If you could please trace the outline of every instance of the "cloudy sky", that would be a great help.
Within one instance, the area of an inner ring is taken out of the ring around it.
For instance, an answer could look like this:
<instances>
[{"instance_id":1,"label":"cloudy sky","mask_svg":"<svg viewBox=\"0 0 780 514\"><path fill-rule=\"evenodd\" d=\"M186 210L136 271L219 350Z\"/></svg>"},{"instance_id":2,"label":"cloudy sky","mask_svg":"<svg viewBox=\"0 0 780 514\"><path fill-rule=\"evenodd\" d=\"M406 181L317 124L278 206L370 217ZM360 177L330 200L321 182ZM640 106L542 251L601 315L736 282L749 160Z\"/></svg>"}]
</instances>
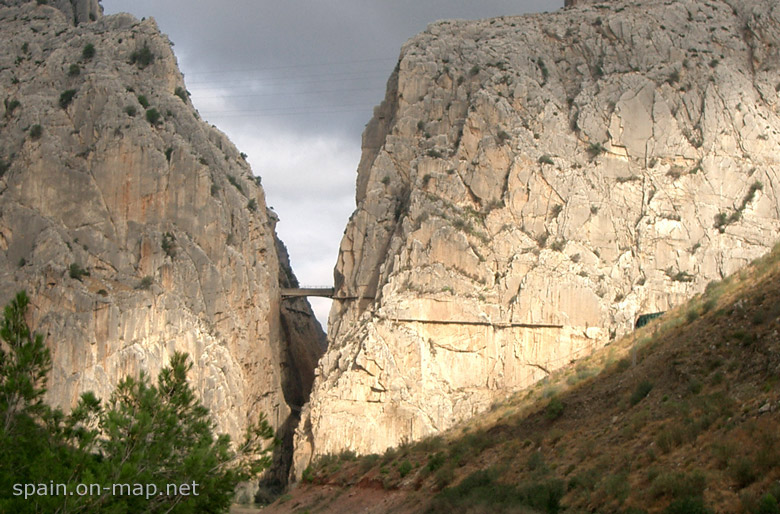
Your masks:
<instances>
[{"instance_id":1,"label":"cloudy sky","mask_svg":"<svg viewBox=\"0 0 780 514\"><path fill-rule=\"evenodd\" d=\"M332 285L334 267L343 230L354 207L354 186L363 128L384 96L386 81L394 67L402 44L433 21L444 19L472 19L555 10L563 6L563 0L339 0L333 1L203 0L102 0L105 15L126 11L138 17L154 17L162 31L171 39L192 100L202 117L225 132L247 157L255 174L261 176L267 202L281 218L276 230L290 251L293 267L302 285ZM325 299L311 299L319 320L325 324L330 301Z\"/></svg>"}]
</instances>

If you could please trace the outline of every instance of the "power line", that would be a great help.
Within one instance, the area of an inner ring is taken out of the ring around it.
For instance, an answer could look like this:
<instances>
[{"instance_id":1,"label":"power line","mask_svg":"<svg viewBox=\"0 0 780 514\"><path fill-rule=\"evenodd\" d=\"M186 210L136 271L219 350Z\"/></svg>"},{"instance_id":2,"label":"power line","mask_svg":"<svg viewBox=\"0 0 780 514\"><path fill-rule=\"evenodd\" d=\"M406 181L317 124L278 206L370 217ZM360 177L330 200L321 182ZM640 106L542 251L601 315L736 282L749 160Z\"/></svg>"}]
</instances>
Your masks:
<instances>
[{"instance_id":1,"label":"power line","mask_svg":"<svg viewBox=\"0 0 780 514\"><path fill-rule=\"evenodd\" d=\"M193 75L223 74L226 73L237 73L260 72L287 69L300 69L313 68L327 66L334 66L344 64L349 64L371 62L394 62L396 59L388 58L369 58L365 59L361 59L341 61L336 61L312 64L297 64L252 68L237 70L217 70L205 71L187 72L186 76Z\"/></svg>"},{"instance_id":2,"label":"power line","mask_svg":"<svg viewBox=\"0 0 780 514\"><path fill-rule=\"evenodd\" d=\"M227 98L272 97L300 96L301 95L319 95L329 93L341 93L352 92L369 91L374 92L378 88L367 87L362 88L336 89L317 90L290 92L271 92L265 93L243 94L206 95L202 95L196 92L191 95L194 97L202 99Z\"/></svg>"},{"instance_id":3,"label":"power line","mask_svg":"<svg viewBox=\"0 0 780 514\"><path fill-rule=\"evenodd\" d=\"M375 105L361 107L349 107L341 109L312 110L290 111L280 111L276 112L259 110L260 111L199 111L201 116L205 118L228 117L228 118L239 117L268 117L285 116L314 115L344 113L364 112L372 110Z\"/></svg>"},{"instance_id":4,"label":"power line","mask_svg":"<svg viewBox=\"0 0 780 514\"><path fill-rule=\"evenodd\" d=\"M222 88L226 85L234 84L239 85L259 85L292 84L296 85L329 82L337 82L367 80L385 79L390 75L384 70L379 70L368 73L362 72L346 73L316 74L291 77L247 77L214 81L216 80L186 82L188 86L210 85L214 84L214 88Z\"/></svg>"},{"instance_id":5,"label":"power line","mask_svg":"<svg viewBox=\"0 0 780 514\"><path fill-rule=\"evenodd\" d=\"M293 110L305 110L325 108L329 109L336 108L351 108L364 106L364 104L359 104L352 102L348 103L342 104L301 105L299 106L281 106L262 108L251 111L241 109L229 111L221 111L205 109L203 112L241 113L246 112L253 112L257 113L266 112L271 112Z\"/></svg>"}]
</instances>

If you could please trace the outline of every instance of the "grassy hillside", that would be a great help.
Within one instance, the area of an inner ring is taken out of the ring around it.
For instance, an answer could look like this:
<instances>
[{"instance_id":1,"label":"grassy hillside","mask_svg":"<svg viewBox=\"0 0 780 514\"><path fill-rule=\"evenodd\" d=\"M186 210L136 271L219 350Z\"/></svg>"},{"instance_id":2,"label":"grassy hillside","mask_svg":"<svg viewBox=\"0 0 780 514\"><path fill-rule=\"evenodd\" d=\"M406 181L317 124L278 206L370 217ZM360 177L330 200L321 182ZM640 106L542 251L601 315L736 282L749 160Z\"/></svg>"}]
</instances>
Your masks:
<instances>
[{"instance_id":1,"label":"grassy hillside","mask_svg":"<svg viewBox=\"0 0 780 514\"><path fill-rule=\"evenodd\" d=\"M267 512L619 512L623 513L780 512L776 500L780 495L780 244L771 253L729 279L709 285L705 293L599 352L545 379L531 390L518 393L469 423L440 436L358 459L350 453L324 457L305 472L303 484L268 508Z\"/></svg>"}]
</instances>

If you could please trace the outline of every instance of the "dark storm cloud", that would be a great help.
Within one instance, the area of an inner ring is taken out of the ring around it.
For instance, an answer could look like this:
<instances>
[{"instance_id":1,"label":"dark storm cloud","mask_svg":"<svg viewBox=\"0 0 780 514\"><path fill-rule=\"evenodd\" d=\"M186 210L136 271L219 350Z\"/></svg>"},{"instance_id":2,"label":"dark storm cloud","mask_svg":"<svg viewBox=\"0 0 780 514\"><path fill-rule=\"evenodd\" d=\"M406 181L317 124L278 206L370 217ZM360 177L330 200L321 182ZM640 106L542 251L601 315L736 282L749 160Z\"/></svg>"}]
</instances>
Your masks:
<instances>
[{"instance_id":1,"label":"dark storm cloud","mask_svg":"<svg viewBox=\"0 0 780 514\"><path fill-rule=\"evenodd\" d=\"M106 13L127 11L138 17L153 16L176 45L175 49L186 75L188 88L203 97L221 96L223 103L219 107L199 106L206 118L249 116L272 120L280 126L311 133L326 129L343 133L361 130L370 117L371 107L382 99L386 80L393 68L403 42L436 20L452 18L472 19L557 9L563 1L521 0L459 0L403 0L387 1L341 0L336 2L266 1L234 0L219 2L212 0L103 0Z\"/></svg>"}]
</instances>

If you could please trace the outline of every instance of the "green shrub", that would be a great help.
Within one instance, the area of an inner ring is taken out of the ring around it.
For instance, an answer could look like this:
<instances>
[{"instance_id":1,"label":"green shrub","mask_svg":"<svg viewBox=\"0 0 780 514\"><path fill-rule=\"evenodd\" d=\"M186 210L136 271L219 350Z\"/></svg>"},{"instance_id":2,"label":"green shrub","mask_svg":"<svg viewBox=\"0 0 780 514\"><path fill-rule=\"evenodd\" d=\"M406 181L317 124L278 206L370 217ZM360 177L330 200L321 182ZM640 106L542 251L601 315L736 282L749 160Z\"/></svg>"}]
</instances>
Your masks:
<instances>
[{"instance_id":1,"label":"green shrub","mask_svg":"<svg viewBox=\"0 0 780 514\"><path fill-rule=\"evenodd\" d=\"M32 139L36 140L40 138L42 136L43 130L42 126L39 124L35 124L30 127L29 134Z\"/></svg>"},{"instance_id":2,"label":"green shrub","mask_svg":"<svg viewBox=\"0 0 780 514\"><path fill-rule=\"evenodd\" d=\"M94 45L92 43L88 43L83 47L82 54L82 58L85 60L89 60L93 58L95 56L96 52Z\"/></svg>"},{"instance_id":3,"label":"green shrub","mask_svg":"<svg viewBox=\"0 0 780 514\"><path fill-rule=\"evenodd\" d=\"M338 461L343 462L351 462L357 460L357 454L352 450L347 449L340 452L336 457Z\"/></svg>"},{"instance_id":4,"label":"green shrub","mask_svg":"<svg viewBox=\"0 0 780 514\"><path fill-rule=\"evenodd\" d=\"M62 92L59 98L59 106L64 109L68 107L68 106L72 101L76 94L76 90L71 89Z\"/></svg>"},{"instance_id":5,"label":"green shrub","mask_svg":"<svg viewBox=\"0 0 780 514\"><path fill-rule=\"evenodd\" d=\"M140 50L136 50L131 54L130 59L131 64L136 64L138 68L142 69L151 64L154 59L154 55L149 48L146 41L143 46Z\"/></svg>"},{"instance_id":6,"label":"green shrub","mask_svg":"<svg viewBox=\"0 0 780 514\"><path fill-rule=\"evenodd\" d=\"M554 161L550 155L546 154L545 154L540 157L539 156L538 163L540 164L544 164L553 165Z\"/></svg>"},{"instance_id":7,"label":"green shrub","mask_svg":"<svg viewBox=\"0 0 780 514\"><path fill-rule=\"evenodd\" d=\"M151 108L146 110L146 118L148 122L152 125L157 125L161 120L162 116L156 108Z\"/></svg>"},{"instance_id":8,"label":"green shrub","mask_svg":"<svg viewBox=\"0 0 780 514\"><path fill-rule=\"evenodd\" d=\"M137 287L137 289L147 290L150 289L150 288L153 283L153 277L148 275L143 277L141 281Z\"/></svg>"},{"instance_id":9,"label":"green shrub","mask_svg":"<svg viewBox=\"0 0 780 514\"><path fill-rule=\"evenodd\" d=\"M546 83L548 79L549 75L549 71L541 57L537 61L537 65L541 72L542 73L543 83Z\"/></svg>"},{"instance_id":10,"label":"green shrub","mask_svg":"<svg viewBox=\"0 0 780 514\"><path fill-rule=\"evenodd\" d=\"M146 96L144 95L138 95L137 98L138 101L144 109L148 108L150 104Z\"/></svg>"},{"instance_id":11,"label":"green shrub","mask_svg":"<svg viewBox=\"0 0 780 514\"><path fill-rule=\"evenodd\" d=\"M359 460L360 464L360 470L363 474L368 471L372 468L379 462L380 456L377 454L370 454L362 456Z\"/></svg>"},{"instance_id":12,"label":"green shrub","mask_svg":"<svg viewBox=\"0 0 780 514\"><path fill-rule=\"evenodd\" d=\"M125 113L131 117L134 117L137 113L137 111L135 107L133 106L127 106L125 109Z\"/></svg>"},{"instance_id":13,"label":"green shrub","mask_svg":"<svg viewBox=\"0 0 780 514\"><path fill-rule=\"evenodd\" d=\"M21 105L20 101L16 99L10 100L6 99L4 102L5 108L5 114L6 116L10 116L16 108L17 108Z\"/></svg>"},{"instance_id":14,"label":"green shrub","mask_svg":"<svg viewBox=\"0 0 780 514\"><path fill-rule=\"evenodd\" d=\"M454 478L454 464L447 464L436 471L434 477L434 481L435 487L440 489L446 486L451 483Z\"/></svg>"},{"instance_id":15,"label":"green shrub","mask_svg":"<svg viewBox=\"0 0 780 514\"><path fill-rule=\"evenodd\" d=\"M643 381L639 383L633 392L630 398L630 402L631 406L634 406L647 396L653 388L653 384L647 380L643 380Z\"/></svg>"},{"instance_id":16,"label":"green shrub","mask_svg":"<svg viewBox=\"0 0 780 514\"><path fill-rule=\"evenodd\" d=\"M428 462L426 468L430 473L439 469L444 465L446 461L446 455L442 452L438 452L428 457Z\"/></svg>"},{"instance_id":17,"label":"green shrub","mask_svg":"<svg viewBox=\"0 0 780 514\"><path fill-rule=\"evenodd\" d=\"M564 404L557 397L553 397L548 404L545 409L545 415L550 421L555 420L559 418L563 415L564 409Z\"/></svg>"},{"instance_id":18,"label":"green shrub","mask_svg":"<svg viewBox=\"0 0 780 514\"><path fill-rule=\"evenodd\" d=\"M701 497L706 486L706 478L701 471L696 470L690 473L680 472L671 472L661 473L653 479L650 489L650 493L655 499L666 495L677 499L694 498Z\"/></svg>"},{"instance_id":19,"label":"green shrub","mask_svg":"<svg viewBox=\"0 0 780 514\"><path fill-rule=\"evenodd\" d=\"M81 70L79 65L74 63L75 64L71 64L68 71L68 75L72 77L74 76L78 76L79 75Z\"/></svg>"},{"instance_id":20,"label":"green shrub","mask_svg":"<svg viewBox=\"0 0 780 514\"><path fill-rule=\"evenodd\" d=\"M664 510L664 514L714 514L712 510L706 507L702 498L700 497L685 497L687 498L676 499Z\"/></svg>"},{"instance_id":21,"label":"green shrub","mask_svg":"<svg viewBox=\"0 0 780 514\"><path fill-rule=\"evenodd\" d=\"M253 198L254 199L250 199L247 204L247 208L252 212L256 212L257 210L257 203L255 199Z\"/></svg>"},{"instance_id":22,"label":"green shrub","mask_svg":"<svg viewBox=\"0 0 780 514\"><path fill-rule=\"evenodd\" d=\"M174 94L180 98L185 104L187 103L189 94L185 89L180 86L177 86L175 90Z\"/></svg>"},{"instance_id":23,"label":"green shrub","mask_svg":"<svg viewBox=\"0 0 780 514\"><path fill-rule=\"evenodd\" d=\"M386 464L392 461L397 457L398 453L397 449L394 447L388 447L382 456L382 464Z\"/></svg>"},{"instance_id":24,"label":"green shrub","mask_svg":"<svg viewBox=\"0 0 780 514\"><path fill-rule=\"evenodd\" d=\"M590 491L594 490L600 478L601 474L598 469L588 469L572 477L569 481L567 488L569 490L580 488Z\"/></svg>"},{"instance_id":25,"label":"green shrub","mask_svg":"<svg viewBox=\"0 0 780 514\"><path fill-rule=\"evenodd\" d=\"M743 211L746 207L755 197L756 191L763 191L763 183L759 181L755 181L750 187L747 194L743 199L739 211Z\"/></svg>"},{"instance_id":26,"label":"green shrub","mask_svg":"<svg viewBox=\"0 0 780 514\"><path fill-rule=\"evenodd\" d=\"M170 162L172 156L173 150L172 146L165 149L166 162Z\"/></svg>"},{"instance_id":27,"label":"green shrub","mask_svg":"<svg viewBox=\"0 0 780 514\"><path fill-rule=\"evenodd\" d=\"M605 152L606 152L606 148L600 143L592 143L588 146L587 151L591 158L595 158Z\"/></svg>"},{"instance_id":28,"label":"green shrub","mask_svg":"<svg viewBox=\"0 0 780 514\"><path fill-rule=\"evenodd\" d=\"M227 179L240 193L244 194L243 188L236 178L230 175L227 175Z\"/></svg>"},{"instance_id":29,"label":"green shrub","mask_svg":"<svg viewBox=\"0 0 780 514\"><path fill-rule=\"evenodd\" d=\"M780 514L780 507L775 497L770 493L768 493L763 496L759 502L758 507L756 511L757 514Z\"/></svg>"},{"instance_id":30,"label":"green shrub","mask_svg":"<svg viewBox=\"0 0 780 514\"><path fill-rule=\"evenodd\" d=\"M84 276L89 276L89 272L83 268L77 263L72 263L69 268L69 274L70 278L75 279L80 281Z\"/></svg>"},{"instance_id":31,"label":"green shrub","mask_svg":"<svg viewBox=\"0 0 780 514\"><path fill-rule=\"evenodd\" d=\"M416 448L422 451L431 452L440 449L444 446L444 438L440 435L436 435L434 436L430 436L423 439L416 444Z\"/></svg>"},{"instance_id":32,"label":"green shrub","mask_svg":"<svg viewBox=\"0 0 780 514\"><path fill-rule=\"evenodd\" d=\"M400 477L405 477L413 468L412 464L407 460L404 460L400 465L398 469Z\"/></svg>"},{"instance_id":33,"label":"green shrub","mask_svg":"<svg viewBox=\"0 0 780 514\"><path fill-rule=\"evenodd\" d=\"M695 277L691 274L685 271L675 271L671 266L665 270L665 274L673 281L678 282L692 282Z\"/></svg>"},{"instance_id":34,"label":"green shrub","mask_svg":"<svg viewBox=\"0 0 780 514\"><path fill-rule=\"evenodd\" d=\"M565 238L559 238L561 239L557 239L550 244L550 248L551 250L560 252L564 250L565 247L567 242Z\"/></svg>"},{"instance_id":35,"label":"green shrub","mask_svg":"<svg viewBox=\"0 0 780 514\"><path fill-rule=\"evenodd\" d=\"M741 457L734 462L729 467L729 473L734 481L735 481L739 489L743 489L753 483L758 477L757 466L749 457Z\"/></svg>"},{"instance_id":36,"label":"green shrub","mask_svg":"<svg viewBox=\"0 0 780 514\"><path fill-rule=\"evenodd\" d=\"M532 453L527 462L527 468L529 471L542 472L542 473L547 471L547 467L543 456L540 450Z\"/></svg>"},{"instance_id":37,"label":"green shrub","mask_svg":"<svg viewBox=\"0 0 780 514\"><path fill-rule=\"evenodd\" d=\"M681 445L685 439L685 434L682 426L676 423L674 423L667 427L665 427L657 433L655 440L657 447L664 453L668 453L673 448Z\"/></svg>"},{"instance_id":38,"label":"green shrub","mask_svg":"<svg viewBox=\"0 0 780 514\"><path fill-rule=\"evenodd\" d=\"M625 501L630 492L630 484L628 479L628 475L625 471L621 473L613 474L606 477L604 481L603 489L608 495L617 499L621 504Z\"/></svg>"},{"instance_id":39,"label":"green shrub","mask_svg":"<svg viewBox=\"0 0 780 514\"><path fill-rule=\"evenodd\" d=\"M439 493L432 503L431 511L436 513L453 512L502 512L510 509L514 512L520 506L529 507L538 511L550 513L557 513L560 508L560 501L565 491L563 481L556 479L534 482L527 482L517 486L496 482L494 470L479 470L468 476L456 486L445 489Z\"/></svg>"},{"instance_id":40,"label":"green shrub","mask_svg":"<svg viewBox=\"0 0 780 514\"><path fill-rule=\"evenodd\" d=\"M715 215L713 227L717 229L722 233L725 232L725 228L728 223L729 218L727 213L723 212L719 212L719 213Z\"/></svg>"}]
</instances>

